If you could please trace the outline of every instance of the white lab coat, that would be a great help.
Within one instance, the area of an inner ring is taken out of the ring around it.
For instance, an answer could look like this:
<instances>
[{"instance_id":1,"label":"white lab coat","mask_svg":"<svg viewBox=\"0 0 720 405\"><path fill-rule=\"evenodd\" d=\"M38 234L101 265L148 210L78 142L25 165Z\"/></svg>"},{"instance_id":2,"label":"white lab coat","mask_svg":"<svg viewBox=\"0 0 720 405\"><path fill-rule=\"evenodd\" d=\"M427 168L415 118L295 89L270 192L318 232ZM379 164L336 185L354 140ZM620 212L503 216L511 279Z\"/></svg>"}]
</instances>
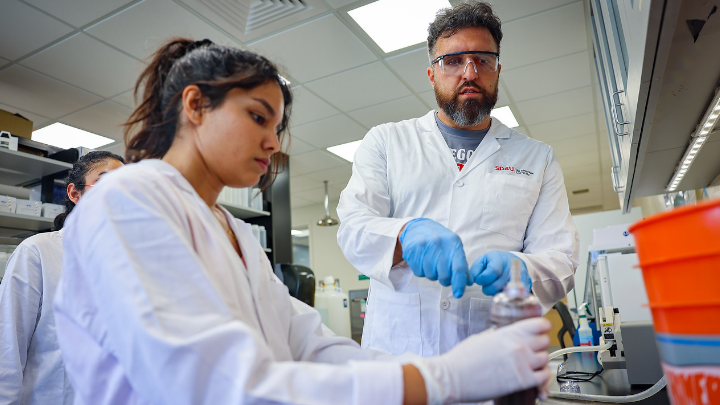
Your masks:
<instances>
[{"instance_id":1,"label":"white lab coat","mask_svg":"<svg viewBox=\"0 0 720 405\"><path fill-rule=\"evenodd\" d=\"M61 277L63 256L62 243L63 230L35 235L23 241L15 250L7 263L5 276L0 287L0 405L69 405L73 403L73 391L64 368L56 336L52 304L56 288Z\"/></svg>"},{"instance_id":2,"label":"white lab coat","mask_svg":"<svg viewBox=\"0 0 720 405\"><path fill-rule=\"evenodd\" d=\"M533 292L547 310L574 287L574 272L577 266L579 237L570 213L561 168L550 147L510 129L495 119L483 140L460 172L431 112L423 117L374 127L365 137L355 155L351 180L342 193L337 211L341 222L337 237L340 246L351 265L371 279L362 345L394 354L409 352L426 357L445 353L470 334L486 329L491 299L483 294L479 285L469 286L460 300L454 298L450 287L443 287L437 282L414 276L405 262L391 267L398 232L410 219L424 217L436 221L460 235L469 265L489 250L510 251L525 261L533 283Z\"/></svg>"},{"instance_id":3,"label":"white lab coat","mask_svg":"<svg viewBox=\"0 0 720 405\"><path fill-rule=\"evenodd\" d=\"M103 181L81 200L66 224L64 273L55 300L56 326L66 368L76 391L77 405L153 404L158 405L243 404L400 404L403 398L402 370L399 363L362 360L387 359L385 354L360 349L351 339L323 336L319 313L289 296L287 288L275 277L267 257L248 226L225 211L242 250L244 262L238 257L216 217L177 169L158 159L125 166L103 176Z\"/></svg>"}]
</instances>

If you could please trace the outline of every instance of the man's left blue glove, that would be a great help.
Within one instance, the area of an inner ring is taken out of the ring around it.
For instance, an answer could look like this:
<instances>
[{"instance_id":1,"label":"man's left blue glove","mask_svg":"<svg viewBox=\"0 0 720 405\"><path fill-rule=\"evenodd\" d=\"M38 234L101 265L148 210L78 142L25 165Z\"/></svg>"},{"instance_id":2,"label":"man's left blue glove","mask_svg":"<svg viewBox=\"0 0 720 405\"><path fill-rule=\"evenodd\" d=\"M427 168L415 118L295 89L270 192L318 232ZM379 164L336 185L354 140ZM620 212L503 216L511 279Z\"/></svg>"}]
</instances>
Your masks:
<instances>
[{"instance_id":1,"label":"man's left blue glove","mask_svg":"<svg viewBox=\"0 0 720 405\"><path fill-rule=\"evenodd\" d=\"M514 254L503 251L489 251L474 262L470 269L471 275L476 284L481 285L484 295L492 296L503 290L504 286L510 281L510 271L512 259L519 260L521 265L521 280L525 285L528 291L531 291L532 285L532 281L529 275L526 264Z\"/></svg>"}]
</instances>

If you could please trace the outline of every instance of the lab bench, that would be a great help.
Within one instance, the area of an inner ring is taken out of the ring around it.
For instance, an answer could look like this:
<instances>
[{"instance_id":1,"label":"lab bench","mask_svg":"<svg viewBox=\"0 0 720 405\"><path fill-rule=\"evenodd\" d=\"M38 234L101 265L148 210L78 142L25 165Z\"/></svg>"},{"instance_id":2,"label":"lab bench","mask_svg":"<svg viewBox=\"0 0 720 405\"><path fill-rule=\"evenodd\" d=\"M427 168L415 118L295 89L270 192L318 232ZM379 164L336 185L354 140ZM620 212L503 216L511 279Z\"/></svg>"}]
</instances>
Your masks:
<instances>
[{"instance_id":1,"label":"lab bench","mask_svg":"<svg viewBox=\"0 0 720 405\"><path fill-rule=\"evenodd\" d=\"M627 369L606 369L589 381L575 382L580 388L580 394L612 396L623 396L637 394L649 389L651 385L631 385L628 380ZM592 373L599 371L601 366L594 360L588 361L587 357L583 358L581 353L570 353L565 364L565 369L570 371ZM641 401L633 402L638 405L669 405L670 403L667 392L667 386L654 395ZM596 401L578 401L562 399L550 398L545 402L540 404L553 405L604 404ZM550 386L550 392L559 392L561 383L555 377L555 369L553 375ZM597 353L592 353L593 359Z\"/></svg>"}]
</instances>

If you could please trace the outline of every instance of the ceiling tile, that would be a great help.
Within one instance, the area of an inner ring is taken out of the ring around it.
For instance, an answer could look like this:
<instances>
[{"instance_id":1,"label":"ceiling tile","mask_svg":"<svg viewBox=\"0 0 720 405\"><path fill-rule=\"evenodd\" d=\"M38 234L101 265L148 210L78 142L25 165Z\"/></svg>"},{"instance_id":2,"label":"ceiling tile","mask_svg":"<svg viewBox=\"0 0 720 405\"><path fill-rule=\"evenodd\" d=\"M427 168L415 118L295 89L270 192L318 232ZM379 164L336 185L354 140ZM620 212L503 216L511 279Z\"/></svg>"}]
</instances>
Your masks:
<instances>
[{"instance_id":1,"label":"ceiling tile","mask_svg":"<svg viewBox=\"0 0 720 405\"><path fill-rule=\"evenodd\" d=\"M336 9L342 7L349 5L358 1L359 0L325 0L330 6Z\"/></svg>"},{"instance_id":2,"label":"ceiling tile","mask_svg":"<svg viewBox=\"0 0 720 405\"><path fill-rule=\"evenodd\" d=\"M324 198L325 194L324 187L321 187L300 192L294 193L292 194L302 199L312 201L316 203L320 203L324 202ZM329 200L334 201L339 199L342 189L337 187L329 186L328 189Z\"/></svg>"},{"instance_id":3,"label":"ceiling tile","mask_svg":"<svg viewBox=\"0 0 720 405\"><path fill-rule=\"evenodd\" d=\"M32 0L24 0L27 2L60 19L76 27L80 27L89 23L99 18L132 2L131 0Z\"/></svg>"},{"instance_id":4,"label":"ceiling tile","mask_svg":"<svg viewBox=\"0 0 720 405\"><path fill-rule=\"evenodd\" d=\"M347 113L367 128L371 128L384 123L397 122L408 119L420 117L428 113L427 107L419 100L417 96L411 95L411 96L388 102L371 106Z\"/></svg>"},{"instance_id":5,"label":"ceiling tile","mask_svg":"<svg viewBox=\"0 0 720 405\"><path fill-rule=\"evenodd\" d=\"M563 139L555 142L549 143L558 157L598 150L598 141L597 134L589 134Z\"/></svg>"},{"instance_id":6,"label":"ceiling tile","mask_svg":"<svg viewBox=\"0 0 720 405\"><path fill-rule=\"evenodd\" d=\"M602 187L600 183L592 183L581 188L587 188L588 192L580 194L573 194L571 189L568 192L568 202L571 209L594 206L602 206L603 202L602 195Z\"/></svg>"},{"instance_id":7,"label":"ceiling tile","mask_svg":"<svg viewBox=\"0 0 720 405\"><path fill-rule=\"evenodd\" d=\"M519 126L520 127L511 128L521 134L528 136L529 136L528 131L525 127Z\"/></svg>"},{"instance_id":8,"label":"ceiling tile","mask_svg":"<svg viewBox=\"0 0 720 405\"><path fill-rule=\"evenodd\" d=\"M534 133L533 128L534 124L547 122L589 113L594 111L593 107L591 86L583 88L569 91L549 96L518 103L516 105L523 119L525 125Z\"/></svg>"},{"instance_id":9,"label":"ceiling tile","mask_svg":"<svg viewBox=\"0 0 720 405\"><path fill-rule=\"evenodd\" d=\"M329 15L250 44L249 47L261 53L279 65L285 67L292 77L303 83L368 63L377 59L369 49L346 27L333 15Z\"/></svg>"},{"instance_id":10,"label":"ceiling tile","mask_svg":"<svg viewBox=\"0 0 720 405\"><path fill-rule=\"evenodd\" d=\"M424 92L419 94L420 99L425 103L428 108L433 109L437 109L437 102L435 96L434 90L432 91Z\"/></svg>"},{"instance_id":11,"label":"ceiling tile","mask_svg":"<svg viewBox=\"0 0 720 405\"><path fill-rule=\"evenodd\" d=\"M596 164L590 164L592 165L587 165L575 167L570 171L564 172L563 174L566 184L575 184L578 180L581 181L587 178L600 178L600 166Z\"/></svg>"},{"instance_id":12,"label":"ceiling tile","mask_svg":"<svg viewBox=\"0 0 720 405\"><path fill-rule=\"evenodd\" d=\"M491 0L490 2L493 6L494 11L500 18L504 22L508 22L535 14L557 7L577 1L578 0L548 0L538 1L516 0Z\"/></svg>"},{"instance_id":13,"label":"ceiling tile","mask_svg":"<svg viewBox=\"0 0 720 405\"><path fill-rule=\"evenodd\" d=\"M126 156L125 155L125 146L124 142L120 141L119 141L99 148L99 149L108 151L116 154L122 157Z\"/></svg>"},{"instance_id":14,"label":"ceiling tile","mask_svg":"<svg viewBox=\"0 0 720 405\"><path fill-rule=\"evenodd\" d=\"M433 90L427 74L427 70L429 63L428 52L426 48L413 51L386 59L388 64L410 87L414 91L418 93Z\"/></svg>"},{"instance_id":15,"label":"ceiling tile","mask_svg":"<svg viewBox=\"0 0 720 405\"><path fill-rule=\"evenodd\" d=\"M411 94L407 87L399 81L395 75L380 62L377 62L358 68L312 82L304 85L336 107L343 111L350 111L406 96Z\"/></svg>"},{"instance_id":16,"label":"ceiling tile","mask_svg":"<svg viewBox=\"0 0 720 405\"><path fill-rule=\"evenodd\" d=\"M596 166L594 173L586 175L582 177L565 178L565 184L568 191L579 190L587 187L592 184L601 184L601 177L599 172ZM576 168L572 170L575 172Z\"/></svg>"},{"instance_id":17,"label":"ceiling tile","mask_svg":"<svg viewBox=\"0 0 720 405\"><path fill-rule=\"evenodd\" d=\"M69 38L21 62L22 65L104 97L111 97L132 88L137 78L144 68L142 63L84 34L80 33Z\"/></svg>"},{"instance_id":18,"label":"ceiling tile","mask_svg":"<svg viewBox=\"0 0 720 405\"><path fill-rule=\"evenodd\" d=\"M347 184L352 174L352 163L347 162L342 166L336 167L332 169L319 171L307 174L307 177L321 182L327 180L329 184L344 188Z\"/></svg>"},{"instance_id":19,"label":"ceiling tile","mask_svg":"<svg viewBox=\"0 0 720 405\"><path fill-rule=\"evenodd\" d=\"M534 138L550 144L561 139L590 134L596 132L595 113L591 113L579 115L572 117L531 125L532 134Z\"/></svg>"},{"instance_id":20,"label":"ceiling tile","mask_svg":"<svg viewBox=\"0 0 720 405\"><path fill-rule=\"evenodd\" d=\"M20 66L15 65L0 72L0 102L50 118L57 118L78 110L100 101L101 98L77 88L60 82Z\"/></svg>"},{"instance_id":21,"label":"ceiling tile","mask_svg":"<svg viewBox=\"0 0 720 405\"><path fill-rule=\"evenodd\" d=\"M290 157L290 163L291 171L297 175L299 175L342 166L346 165L347 161L333 155L329 152L322 150L318 150Z\"/></svg>"},{"instance_id":22,"label":"ceiling tile","mask_svg":"<svg viewBox=\"0 0 720 405\"><path fill-rule=\"evenodd\" d=\"M305 176L300 175L291 178L290 185L290 193L296 193L312 189L316 189L320 187L323 187L323 183Z\"/></svg>"},{"instance_id":23,"label":"ceiling tile","mask_svg":"<svg viewBox=\"0 0 720 405\"><path fill-rule=\"evenodd\" d=\"M291 194L291 208L298 208L311 205L317 204L317 203L297 197Z\"/></svg>"},{"instance_id":24,"label":"ceiling tile","mask_svg":"<svg viewBox=\"0 0 720 405\"><path fill-rule=\"evenodd\" d=\"M4 104L0 103L0 109L4 110L13 114L17 113L33 122L33 130L41 128L49 123L55 122L52 119L30 112L20 109Z\"/></svg>"},{"instance_id":25,"label":"ceiling tile","mask_svg":"<svg viewBox=\"0 0 720 405\"><path fill-rule=\"evenodd\" d=\"M344 115L337 115L337 116L314 122L293 128L292 132L294 136L318 148L324 148L362 139L368 130Z\"/></svg>"},{"instance_id":26,"label":"ceiling tile","mask_svg":"<svg viewBox=\"0 0 720 405\"><path fill-rule=\"evenodd\" d=\"M339 114L340 112L329 104L324 101L302 86L299 86L292 89L293 94L293 98L291 118L291 126L302 125L312 121L325 118Z\"/></svg>"},{"instance_id":27,"label":"ceiling tile","mask_svg":"<svg viewBox=\"0 0 720 405\"><path fill-rule=\"evenodd\" d=\"M573 169L579 166L595 165L599 164L599 151L592 151L590 152L586 152L559 157L558 158L561 168L564 173L569 173Z\"/></svg>"},{"instance_id":28,"label":"ceiling tile","mask_svg":"<svg viewBox=\"0 0 720 405\"><path fill-rule=\"evenodd\" d=\"M334 185L338 187L345 188L352 174L352 163L347 162L342 166L333 168L333 169L314 172L306 175L306 177L316 180L321 182L327 180L330 185Z\"/></svg>"},{"instance_id":29,"label":"ceiling tile","mask_svg":"<svg viewBox=\"0 0 720 405\"><path fill-rule=\"evenodd\" d=\"M1 7L0 20L0 56L10 60L16 59L48 44L73 31L71 28L33 8L16 0L3 0Z\"/></svg>"},{"instance_id":30,"label":"ceiling tile","mask_svg":"<svg viewBox=\"0 0 720 405\"><path fill-rule=\"evenodd\" d=\"M294 136L294 132L291 128L290 132L291 136L289 141L290 145L289 155L292 156L309 152L315 150L317 148L301 140Z\"/></svg>"},{"instance_id":31,"label":"ceiling tile","mask_svg":"<svg viewBox=\"0 0 720 405\"><path fill-rule=\"evenodd\" d=\"M123 140L123 129L120 125L128 119L132 109L112 101L106 101L61 119L63 123L100 135L119 141Z\"/></svg>"},{"instance_id":32,"label":"ceiling tile","mask_svg":"<svg viewBox=\"0 0 720 405\"><path fill-rule=\"evenodd\" d=\"M207 38L218 44L237 46L236 42L189 12L171 0L154 0L142 2L128 9L85 30L89 34L130 54L139 59L143 60L153 53L167 40L176 36L187 37L198 40Z\"/></svg>"},{"instance_id":33,"label":"ceiling tile","mask_svg":"<svg viewBox=\"0 0 720 405\"><path fill-rule=\"evenodd\" d=\"M134 109L135 107L135 102L133 92L134 94L134 90L130 90L128 91L120 94L112 98L112 100L125 106Z\"/></svg>"},{"instance_id":34,"label":"ceiling tile","mask_svg":"<svg viewBox=\"0 0 720 405\"><path fill-rule=\"evenodd\" d=\"M503 24L503 40L501 44L501 56L500 61L504 69L512 69L531 64L586 50L588 45L585 21L584 2L579 1L572 4L513 22Z\"/></svg>"},{"instance_id":35,"label":"ceiling tile","mask_svg":"<svg viewBox=\"0 0 720 405\"><path fill-rule=\"evenodd\" d=\"M504 81L514 101L519 102L548 95L591 85L590 74L590 65L587 51L531 65L508 71L502 71Z\"/></svg>"}]
</instances>

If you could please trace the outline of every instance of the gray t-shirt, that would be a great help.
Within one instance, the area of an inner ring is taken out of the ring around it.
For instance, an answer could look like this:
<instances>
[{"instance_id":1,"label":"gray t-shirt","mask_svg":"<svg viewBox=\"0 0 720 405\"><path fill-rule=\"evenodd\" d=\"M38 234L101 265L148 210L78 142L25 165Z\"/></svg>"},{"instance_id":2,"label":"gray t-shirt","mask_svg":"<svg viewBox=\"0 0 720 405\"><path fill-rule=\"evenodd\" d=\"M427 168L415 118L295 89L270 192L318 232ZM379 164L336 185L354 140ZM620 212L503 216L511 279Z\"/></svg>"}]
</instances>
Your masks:
<instances>
[{"instance_id":1,"label":"gray t-shirt","mask_svg":"<svg viewBox=\"0 0 720 405\"><path fill-rule=\"evenodd\" d=\"M466 163L475 151L489 130L489 127L483 130L463 130L453 128L445 124L440 120L437 111L435 113L435 119L440 131L443 136L455 159L459 170L461 171Z\"/></svg>"}]
</instances>

